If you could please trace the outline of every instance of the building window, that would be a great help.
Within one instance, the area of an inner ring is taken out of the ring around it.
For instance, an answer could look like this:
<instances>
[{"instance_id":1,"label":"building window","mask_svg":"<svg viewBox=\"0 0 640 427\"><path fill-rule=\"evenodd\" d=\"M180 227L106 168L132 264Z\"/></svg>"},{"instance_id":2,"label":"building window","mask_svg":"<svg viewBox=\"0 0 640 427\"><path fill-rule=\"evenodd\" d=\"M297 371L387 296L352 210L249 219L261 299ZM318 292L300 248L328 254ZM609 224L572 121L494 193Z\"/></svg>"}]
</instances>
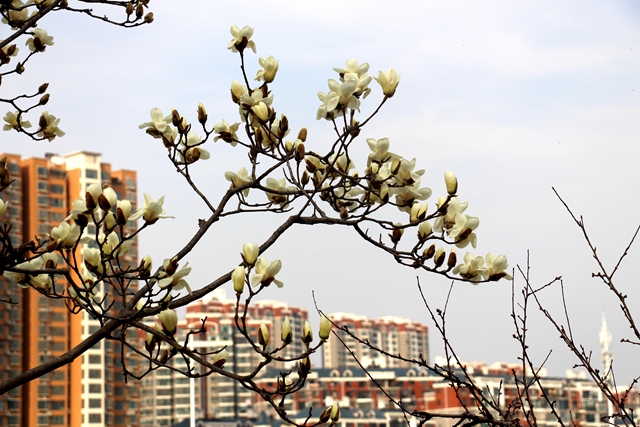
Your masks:
<instances>
[{"instance_id":1,"label":"building window","mask_svg":"<svg viewBox=\"0 0 640 427\"><path fill-rule=\"evenodd\" d=\"M39 210L38 213L38 219L41 220L48 220L49 216L49 215L48 211L44 210Z\"/></svg>"},{"instance_id":2,"label":"building window","mask_svg":"<svg viewBox=\"0 0 640 427\"><path fill-rule=\"evenodd\" d=\"M51 185L50 186L50 192L54 194L64 194L64 187L61 185L53 184Z\"/></svg>"},{"instance_id":3,"label":"building window","mask_svg":"<svg viewBox=\"0 0 640 427\"><path fill-rule=\"evenodd\" d=\"M42 181L38 181L37 186L38 191L41 192L47 192L48 190L48 185L47 183Z\"/></svg>"},{"instance_id":4,"label":"building window","mask_svg":"<svg viewBox=\"0 0 640 427\"><path fill-rule=\"evenodd\" d=\"M101 364L102 358L101 360L101 355L89 355L89 363L92 364Z\"/></svg>"},{"instance_id":5,"label":"building window","mask_svg":"<svg viewBox=\"0 0 640 427\"><path fill-rule=\"evenodd\" d=\"M89 408L101 408L102 406L102 400L100 399L89 399Z\"/></svg>"},{"instance_id":6,"label":"building window","mask_svg":"<svg viewBox=\"0 0 640 427\"><path fill-rule=\"evenodd\" d=\"M48 224L44 223L45 224L41 223L42 224L38 224L38 232L41 236L42 235L49 233L51 230Z\"/></svg>"},{"instance_id":7,"label":"building window","mask_svg":"<svg viewBox=\"0 0 640 427\"><path fill-rule=\"evenodd\" d=\"M89 372L89 378L101 378L102 376L102 371L100 370L94 369L90 369Z\"/></svg>"},{"instance_id":8,"label":"building window","mask_svg":"<svg viewBox=\"0 0 640 427\"><path fill-rule=\"evenodd\" d=\"M130 177L127 177L126 180L126 187L129 188L134 188L136 187L136 183L134 179Z\"/></svg>"},{"instance_id":9,"label":"building window","mask_svg":"<svg viewBox=\"0 0 640 427\"><path fill-rule=\"evenodd\" d=\"M104 181L108 181L110 180L110 176L109 172L105 171L101 171L101 180Z\"/></svg>"},{"instance_id":10,"label":"building window","mask_svg":"<svg viewBox=\"0 0 640 427\"><path fill-rule=\"evenodd\" d=\"M50 424L53 425L64 425L66 424L64 418L64 416L58 415L56 416L51 416L50 419Z\"/></svg>"},{"instance_id":11,"label":"building window","mask_svg":"<svg viewBox=\"0 0 640 427\"><path fill-rule=\"evenodd\" d=\"M50 172L50 176L56 178L66 178L66 172L65 170L55 169L51 169Z\"/></svg>"},{"instance_id":12,"label":"building window","mask_svg":"<svg viewBox=\"0 0 640 427\"><path fill-rule=\"evenodd\" d=\"M46 206L49 204L49 200L47 196L38 196L38 204L42 206Z\"/></svg>"},{"instance_id":13,"label":"building window","mask_svg":"<svg viewBox=\"0 0 640 427\"><path fill-rule=\"evenodd\" d=\"M89 384L89 393L101 393L102 391L101 384Z\"/></svg>"},{"instance_id":14,"label":"building window","mask_svg":"<svg viewBox=\"0 0 640 427\"><path fill-rule=\"evenodd\" d=\"M55 207L64 207L64 199L58 198L51 198L50 201L50 206Z\"/></svg>"},{"instance_id":15,"label":"building window","mask_svg":"<svg viewBox=\"0 0 640 427\"><path fill-rule=\"evenodd\" d=\"M46 178L48 175L48 171L46 167L39 166L38 168L37 166L37 173L38 177L41 177Z\"/></svg>"},{"instance_id":16,"label":"building window","mask_svg":"<svg viewBox=\"0 0 640 427\"><path fill-rule=\"evenodd\" d=\"M51 211L50 216L51 221L57 222L61 222L64 220L65 216L63 213L56 212L52 212Z\"/></svg>"},{"instance_id":17,"label":"building window","mask_svg":"<svg viewBox=\"0 0 640 427\"><path fill-rule=\"evenodd\" d=\"M89 414L89 423L102 423L102 421L101 414Z\"/></svg>"},{"instance_id":18,"label":"building window","mask_svg":"<svg viewBox=\"0 0 640 427\"><path fill-rule=\"evenodd\" d=\"M8 167L8 168L12 175L13 174L18 174L20 170L18 163L14 162L9 162Z\"/></svg>"},{"instance_id":19,"label":"building window","mask_svg":"<svg viewBox=\"0 0 640 427\"><path fill-rule=\"evenodd\" d=\"M85 174L86 178L95 179L99 178L98 177L98 171L94 169L86 169Z\"/></svg>"}]
</instances>

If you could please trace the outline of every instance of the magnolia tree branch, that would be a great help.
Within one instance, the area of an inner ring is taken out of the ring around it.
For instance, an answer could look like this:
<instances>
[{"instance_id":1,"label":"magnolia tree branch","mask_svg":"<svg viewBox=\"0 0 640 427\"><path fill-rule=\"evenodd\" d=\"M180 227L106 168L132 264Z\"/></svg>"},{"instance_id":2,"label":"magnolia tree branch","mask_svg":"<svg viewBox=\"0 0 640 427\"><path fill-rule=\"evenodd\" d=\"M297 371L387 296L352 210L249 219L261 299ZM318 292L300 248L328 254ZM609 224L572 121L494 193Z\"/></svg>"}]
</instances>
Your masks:
<instances>
[{"instance_id":1,"label":"magnolia tree branch","mask_svg":"<svg viewBox=\"0 0 640 427\"><path fill-rule=\"evenodd\" d=\"M306 322L302 339L307 349L292 356L285 351L293 338L287 318L282 326L281 343L268 348L270 333L266 325L260 325L257 341L248 327L249 305L267 286L284 286L277 276L284 264L279 260L268 262L264 256L293 225L341 225L355 228L365 241L387 252L402 264L461 281L480 282L510 279L506 257L466 255L458 262L455 248L476 247L478 219L465 213L469 203L458 200L458 183L453 172L444 172L445 193L430 211L426 201L433 192L421 183L422 170L416 170L416 162L389 151L388 138L366 140L371 152L365 160L366 168L359 174L351 149L364 125L375 117L396 91L400 77L392 68L376 77L383 95L374 112L360 123L356 120L361 102L372 92L368 66L349 59L345 68L335 68L339 80L329 80L329 92L319 94L321 103L316 118L332 125L337 136L326 155L306 149L313 144L305 127L300 128L294 141L286 139L292 128L285 114L277 115L269 85L275 79L279 65L275 57L260 58L255 87L251 87L246 60L247 49L256 50L251 27L234 27L228 48L240 56L241 81L231 83L231 100L239 115L239 122L208 124L206 109L201 103L197 109L197 120L204 133L198 134L189 120L174 109L166 118L158 107L151 110L151 121L139 126L166 148L168 161L210 212L182 248L154 269L150 256L145 256L137 267L127 262L125 257L135 238L149 231L155 223L168 217L163 207L164 197L155 200L146 193L143 206L135 211L131 200L119 200L113 188L92 183L74 203L69 217L40 242L16 249L10 245L9 226L4 228L3 251L11 261L3 265L6 277L49 298L63 298L72 313L86 312L101 322L101 329L66 353L0 384L0 394L72 361L103 338L122 342L121 360L124 377L141 378L159 368L169 368L185 376L222 375L259 394L285 421L301 426L339 421L338 405L325 409L318 420L301 423L291 419L283 408L285 400L303 388L311 366L309 358L329 337L330 325L323 316L317 345L312 345L312 329ZM191 304L230 281L237 295L235 326L260 360L249 374L223 370L229 352L223 347L207 354L189 348L190 341L205 330L206 320L178 340L176 308ZM184 261L196 250L203 237L228 216L260 213L281 214L284 219L261 244L244 244L237 265L200 289L192 290L187 277L192 269ZM205 193L192 172L211 156L209 150L217 142L228 144L248 157L247 167L224 173L231 186L216 202ZM465 374L459 380L451 366L434 368L456 388L469 388L476 399L480 415L472 414L468 409L461 415L436 414L471 424L493 421L492 411L501 411L494 398L485 399L445 338L446 353L452 355ZM35 138L52 139L63 134L55 117L42 113L37 131L28 133L22 115L34 107L20 108L16 101L33 97L17 97L10 102L18 111L5 116L8 127ZM295 362L298 373L282 372L275 390L259 388L253 379L272 362ZM37 29L32 34L33 52L42 52L53 43L50 36ZM148 361L146 370L134 373L128 368L125 350ZM0 173L2 190L12 184L5 158ZM135 6L131 3L105 2L126 8L128 23ZM176 369L171 360L180 356L187 364L187 370ZM54 278L64 275L69 287L61 290ZM372 226L381 237L374 240L362 226ZM138 20L147 2L141 0L134 9ZM446 337L444 312L439 313L442 337ZM3 50L5 65L17 51ZM398 210L405 216L404 222L393 222ZM404 236L406 229L416 229L415 237ZM142 220L141 227L129 227L132 221ZM78 10L64 7L97 17L91 10ZM237 135L242 125L246 136ZM142 343L137 334L147 335ZM510 425L498 419L497 425ZM96 232L87 233L91 224ZM116 301L123 307L115 311ZM3 201L0 214L7 208ZM11 9L8 14L23 13Z\"/></svg>"}]
</instances>

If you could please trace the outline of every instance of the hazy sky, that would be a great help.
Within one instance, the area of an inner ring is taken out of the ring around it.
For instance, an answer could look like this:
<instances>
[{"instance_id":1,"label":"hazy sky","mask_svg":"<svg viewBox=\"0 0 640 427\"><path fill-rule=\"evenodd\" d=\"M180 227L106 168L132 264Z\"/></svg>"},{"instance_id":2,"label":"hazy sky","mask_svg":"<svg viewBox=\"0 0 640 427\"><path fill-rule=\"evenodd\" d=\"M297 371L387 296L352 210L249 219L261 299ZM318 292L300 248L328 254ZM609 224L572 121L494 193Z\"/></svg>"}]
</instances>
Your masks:
<instances>
[{"instance_id":1,"label":"hazy sky","mask_svg":"<svg viewBox=\"0 0 640 427\"><path fill-rule=\"evenodd\" d=\"M237 122L237 108L229 99L230 81L240 78L238 56L227 50L230 25L254 26L258 55L248 54L250 76L256 75L258 57L274 55L281 64L273 89L276 110L288 115L292 128L309 127L308 150L325 151L333 137L329 123L316 121L317 91L327 92L327 80L351 57L371 65L370 74L393 67L403 76L397 93L362 133L356 166L363 171L368 151L364 139L390 137L392 151L418 160L418 168L426 169L422 184L434 189L431 205L444 193L443 170L453 170L459 178L459 198L469 201L468 214L480 217L478 254L506 253L512 267L525 265L529 250L533 283L539 285L563 275L574 334L599 359L598 333L604 311L614 337L613 352L620 383L640 373L640 349L618 343L630 331L613 298L591 274L597 268L578 230L550 188L554 186L586 224L607 268L612 266L640 222L638 191L640 183L640 5L637 1L435 2L322 2L203 2L151 2L156 22L143 28L125 30L69 14L48 17L40 25L55 37L55 45L28 63L24 76L3 81L3 96L29 90L46 81L51 82L49 111L60 118L66 136L51 143L35 143L9 132L2 133L3 151L40 156L49 151L61 154L83 149L103 153L103 162L138 171L140 193L166 197L165 208L176 220L163 220L140 238L141 254L150 253L157 262L172 255L188 240L207 211L175 173L160 142L137 128L157 105L167 114L174 107L195 123L197 102L204 102L213 125L221 119ZM371 316L396 315L431 324L415 286L418 276L432 305L442 307L450 282L398 266L388 256L360 241L352 230L333 227L295 228L265 255L269 259L282 258L284 289L270 289L266 296L313 310L311 290L326 312L346 311ZM449 337L463 360L517 361L518 351L510 316L511 286L506 282L478 285L455 283L449 307ZM278 219L273 214L221 221L188 260L194 268L189 280L193 287L200 287L237 265L241 243L264 240ZM195 166L196 177L213 199L228 187L223 173L249 164L244 153L221 143L211 144L212 159ZM531 351L538 364L553 349L548 365L551 374L562 374L575 362L539 311L530 311ZM640 319L640 288L634 269L640 260L640 249L633 247L617 275L617 285L629 295L628 302ZM554 316L562 317L558 286L544 292L543 299ZM363 115L375 108L382 94L374 81L372 96L363 102ZM431 338L431 356L442 354L441 342L433 330ZM516 289L523 284L516 273Z\"/></svg>"}]
</instances>

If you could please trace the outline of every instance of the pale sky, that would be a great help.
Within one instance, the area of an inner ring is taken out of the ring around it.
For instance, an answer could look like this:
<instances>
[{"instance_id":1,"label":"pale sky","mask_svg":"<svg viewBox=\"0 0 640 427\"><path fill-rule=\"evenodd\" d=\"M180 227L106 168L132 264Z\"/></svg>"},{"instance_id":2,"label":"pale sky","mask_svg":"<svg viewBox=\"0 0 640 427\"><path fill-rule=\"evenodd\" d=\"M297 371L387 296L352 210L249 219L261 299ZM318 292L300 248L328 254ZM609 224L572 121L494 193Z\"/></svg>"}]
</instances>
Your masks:
<instances>
[{"instance_id":1,"label":"pale sky","mask_svg":"<svg viewBox=\"0 0 640 427\"><path fill-rule=\"evenodd\" d=\"M256 75L258 58L274 55L281 65L273 89L276 111L287 114L292 128L309 127L307 149L322 152L333 139L330 123L315 120L318 91L327 92L327 80L351 57L370 64L370 75L394 67L402 77L397 93L362 132L356 167L362 171L366 165L366 138L390 138L392 151L416 160L425 173L421 184L432 189L431 207L444 192L443 171L453 170L459 178L459 197L469 202L469 214L480 218L477 255L506 253L511 267L524 266L530 251L532 279L537 286L563 275L574 335L599 360L598 334L603 312L612 331L615 366L619 382L625 383L639 373L640 349L618 343L629 330L615 300L591 274L596 268L577 228L551 190L554 186L586 224L606 266L611 268L640 222L638 192L640 184L640 5L637 1L435 2L341 2L151 2L156 22L143 28L125 30L73 15L48 16L40 25L55 37L55 44L29 62L24 76L3 80L3 97L50 82L51 99L46 108L61 119L60 126L68 135L53 142L31 142L14 133L2 133L3 151L38 157L48 151L63 154L77 150L97 151L114 167L138 170L139 191L166 198L165 209L177 219L162 221L140 237L141 256L149 252L157 263L173 255L192 235L207 212L173 170L162 144L138 129L154 106L168 114L173 107L195 123L197 103L204 102L212 125L222 119L238 121L237 108L229 99L231 80L241 79L238 56L227 50L230 25L254 26L258 53L246 56L250 76ZM370 316L397 315L432 325L416 291L417 275L434 307L442 307L450 282L398 266L387 255L359 240L354 231L333 227L295 228L264 256L282 260L284 289L269 289L266 296L307 308L315 325L311 292L315 291L320 308L328 312L346 311ZM511 286L506 282L478 285L455 283L449 307L449 337L463 360L517 362L518 352L510 316ZM277 219L274 215L245 217L220 222L188 260L194 268L188 282L196 289L236 266L242 243L264 240ZM228 187L223 172L248 165L244 152L223 144L210 142L211 159L193 168L203 187L214 199ZM548 365L551 375L561 375L576 362L538 311L530 311L531 352L538 363L553 349ZM639 263L640 249L633 247L617 275L617 286L629 295L628 302L640 319L640 289L633 267ZM557 286L542 295L550 311L560 319L563 315ZM363 102L363 117L382 99L378 85L372 82L373 94ZM441 342L432 327L431 356L443 354ZM516 273L516 288L523 285Z\"/></svg>"}]
</instances>

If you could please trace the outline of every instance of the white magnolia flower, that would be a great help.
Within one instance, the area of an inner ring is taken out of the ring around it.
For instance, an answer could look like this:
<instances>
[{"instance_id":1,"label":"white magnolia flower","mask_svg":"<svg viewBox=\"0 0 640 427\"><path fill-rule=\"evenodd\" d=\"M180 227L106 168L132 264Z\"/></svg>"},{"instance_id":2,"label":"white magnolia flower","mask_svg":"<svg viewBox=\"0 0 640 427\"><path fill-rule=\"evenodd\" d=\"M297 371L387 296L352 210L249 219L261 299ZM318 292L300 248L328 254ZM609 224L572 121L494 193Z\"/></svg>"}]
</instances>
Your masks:
<instances>
[{"instance_id":1,"label":"white magnolia flower","mask_svg":"<svg viewBox=\"0 0 640 427\"><path fill-rule=\"evenodd\" d=\"M338 105L347 107L353 110L358 110L360 106L360 101L354 94L358 88L358 79L348 79L341 83L329 78L328 83L329 89L333 92L339 94Z\"/></svg>"},{"instance_id":2,"label":"white magnolia flower","mask_svg":"<svg viewBox=\"0 0 640 427\"><path fill-rule=\"evenodd\" d=\"M380 70L378 77L375 77L376 81L380 84L384 95L390 98L394 95L396 90L399 83L400 77L395 70L391 68L384 73Z\"/></svg>"},{"instance_id":3,"label":"white magnolia flower","mask_svg":"<svg viewBox=\"0 0 640 427\"><path fill-rule=\"evenodd\" d=\"M103 273L102 259L101 254L99 249L95 248L85 248L82 254L86 265L89 270L100 275Z\"/></svg>"},{"instance_id":4,"label":"white magnolia flower","mask_svg":"<svg viewBox=\"0 0 640 427\"><path fill-rule=\"evenodd\" d=\"M235 147L238 142L238 138L236 133L240 125L241 124L237 122L231 125L227 123L225 119L222 119L222 122L214 125L214 131L218 134L214 138L214 142L218 142L219 138Z\"/></svg>"},{"instance_id":5,"label":"white magnolia flower","mask_svg":"<svg viewBox=\"0 0 640 427\"><path fill-rule=\"evenodd\" d=\"M374 162L381 165L394 159L398 157L397 155L388 151L389 147L389 138L382 138L377 140L370 138L366 140L368 145L372 152L368 157L367 166L370 166L372 162Z\"/></svg>"},{"instance_id":6,"label":"white magnolia flower","mask_svg":"<svg viewBox=\"0 0 640 427\"><path fill-rule=\"evenodd\" d=\"M92 239L88 236L84 236L79 239L80 235L80 228L76 223L72 224L65 222L61 222L59 226L53 228L50 234L51 240L56 242L56 247L60 249L71 249L78 241L78 244L84 244L89 243Z\"/></svg>"},{"instance_id":7,"label":"white magnolia flower","mask_svg":"<svg viewBox=\"0 0 640 427\"><path fill-rule=\"evenodd\" d=\"M264 80L265 83L271 83L274 79L279 67L279 62L272 56L265 58L259 58L259 65L264 68L258 71L255 80L258 81Z\"/></svg>"},{"instance_id":8,"label":"white magnolia flower","mask_svg":"<svg viewBox=\"0 0 640 427\"><path fill-rule=\"evenodd\" d=\"M475 249L477 240L476 234L472 232L479 226L479 218L468 216L462 212L456 215L454 224L451 228L447 230L447 234L454 239L457 247L462 248L466 247L470 243Z\"/></svg>"},{"instance_id":9,"label":"white magnolia flower","mask_svg":"<svg viewBox=\"0 0 640 427\"><path fill-rule=\"evenodd\" d=\"M289 200L287 194L282 194L272 193L267 191L265 193L270 202L274 204L278 205L285 209L287 208ZM266 187L273 190L277 191L281 193L285 193L290 190L286 187L286 183L285 178L278 180L272 178L268 178L266 183Z\"/></svg>"},{"instance_id":10,"label":"white magnolia flower","mask_svg":"<svg viewBox=\"0 0 640 427\"><path fill-rule=\"evenodd\" d=\"M282 264L280 260L276 260L270 263L264 258L260 257L257 262L255 266L255 273L252 278L252 285L256 286L260 284L267 286L272 283L276 284L276 286L281 287L283 286L283 283L275 278L275 275L281 270Z\"/></svg>"},{"instance_id":11,"label":"white magnolia flower","mask_svg":"<svg viewBox=\"0 0 640 427\"><path fill-rule=\"evenodd\" d=\"M1 48L0 49L0 50L5 58L3 63L7 63L10 61L7 58L18 56L17 55L19 51L19 47L18 49L15 44L10 44L12 45L7 45ZM2 41L4 40L0 40L0 44Z\"/></svg>"},{"instance_id":12,"label":"white magnolia flower","mask_svg":"<svg viewBox=\"0 0 640 427\"><path fill-rule=\"evenodd\" d=\"M340 98L338 94L334 92L330 91L328 93L318 92L318 97L322 103L318 109L316 117L317 120L324 119L330 120L334 118L338 117L342 115L342 111L334 111L338 104Z\"/></svg>"},{"instance_id":13,"label":"white magnolia flower","mask_svg":"<svg viewBox=\"0 0 640 427\"><path fill-rule=\"evenodd\" d=\"M246 264L252 267L255 263L259 254L259 245L256 243L245 243L242 248L242 257Z\"/></svg>"},{"instance_id":14,"label":"white magnolia flower","mask_svg":"<svg viewBox=\"0 0 640 427\"><path fill-rule=\"evenodd\" d=\"M483 276L485 280L496 281L504 278L507 280L512 280L512 276L504 271L508 268L508 264L506 256L502 255L495 257L492 253L488 253L485 258L486 266L483 272Z\"/></svg>"},{"instance_id":15,"label":"white magnolia flower","mask_svg":"<svg viewBox=\"0 0 640 427\"><path fill-rule=\"evenodd\" d=\"M14 130L18 130L21 128L30 128L32 124L28 121L18 120L19 112L17 111L13 112L9 111L3 118L6 123L3 127L4 131Z\"/></svg>"},{"instance_id":16,"label":"white magnolia flower","mask_svg":"<svg viewBox=\"0 0 640 427\"><path fill-rule=\"evenodd\" d=\"M175 311L169 309L161 311L157 316L163 328L172 335L175 333L178 321L178 317Z\"/></svg>"},{"instance_id":17,"label":"white magnolia flower","mask_svg":"<svg viewBox=\"0 0 640 427\"><path fill-rule=\"evenodd\" d=\"M178 291L185 287L190 295L192 292L188 282L184 278L191 272L191 268L187 262L184 267L177 271L172 275L161 279L158 283L161 288L165 288L171 286L171 290ZM163 264L165 271L171 262L170 258L165 260Z\"/></svg>"},{"instance_id":18,"label":"white magnolia flower","mask_svg":"<svg viewBox=\"0 0 640 427\"><path fill-rule=\"evenodd\" d=\"M364 63L359 65L357 60L354 58L350 58L352 59L347 60L346 65L344 69L338 68L332 69L342 75L349 73L353 73L358 75L358 77L365 75L369 68L369 63Z\"/></svg>"},{"instance_id":19,"label":"white magnolia flower","mask_svg":"<svg viewBox=\"0 0 640 427\"><path fill-rule=\"evenodd\" d=\"M160 197L157 201L150 197L148 194L144 193L145 200L142 208L138 209L135 213L130 216L129 220L136 220L142 217L146 223L153 224L159 219L168 218L174 218L173 216L163 215L166 213L162 206L164 202L164 196Z\"/></svg>"},{"instance_id":20,"label":"white magnolia flower","mask_svg":"<svg viewBox=\"0 0 640 427\"><path fill-rule=\"evenodd\" d=\"M210 158L210 154L208 150L204 149L201 144L201 137L197 133L193 132L189 132L186 139L184 146L185 151L185 155L183 159L184 162L189 164L201 159L205 160Z\"/></svg>"},{"instance_id":21,"label":"white magnolia flower","mask_svg":"<svg viewBox=\"0 0 640 427\"><path fill-rule=\"evenodd\" d=\"M38 51L44 51L46 48L46 46L51 46L54 44L52 36L49 36L45 30L37 27L34 31L33 37L28 39L24 45L28 46L31 52Z\"/></svg>"},{"instance_id":22,"label":"white magnolia flower","mask_svg":"<svg viewBox=\"0 0 640 427\"><path fill-rule=\"evenodd\" d=\"M241 97L245 96L248 93L246 85L244 85L238 81L234 80L231 85L231 89L232 99L236 103L240 101Z\"/></svg>"},{"instance_id":23,"label":"white magnolia flower","mask_svg":"<svg viewBox=\"0 0 640 427\"><path fill-rule=\"evenodd\" d=\"M230 171L225 172L225 178L232 183L232 188L238 187L252 182L253 180L246 169L242 167L237 174ZM250 188L247 188L242 191L245 197L249 195Z\"/></svg>"},{"instance_id":24,"label":"white magnolia flower","mask_svg":"<svg viewBox=\"0 0 640 427\"><path fill-rule=\"evenodd\" d=\"M464 257L464 263L457 266L452 270L452 274L459 274L463 278L469 280L473 282L481 281L483 276L484 270L483 266L484 262L483 258L481 256L475 257L470 253L467 252Z\"/></svg>"},{"instance_id":25,"label":"white magnolia flower","mask_svg":"<svg viewBox=\"0 0 640 427\"><path fill-rule=\"evenodd\" d=\"M254 29L248 26L246 26L241 29L234 25L230 30L233 39L229 42L228 47L232 52L236 52L243 51L248 45L256 54L256 47L254 41L250 40L253 34Z\"/></svg>"},{"instance_id":26,"label":"white magnolia flower","mask_svg":"<svg viewBox=\"0 0 640 427\"><path fill-rule=\"evenodd\" d=\"M152 122L146 122L138 126L140 129L147 128L147 132L155 138L161 138L163 135L172 142L176 137L170 138L173 135L174 131L169 125L172 121L172 117L171 115L164 117L162 111L158 108L153 108L150 113L151 118Z\"/></svg>"},{"instance_id":27,"label":"white magnolia flower","mask_svg":"<svg viewBox=\"0 0 640 427\"><path fill-rule=\"evenodd\" d=\"M39 127L38 131L37 136L51 141L56 137L61 137L66 134L58 127L60 119L52 115L48 114L48 111L44 111L41 115L39 122Z\"/></svg>"}]
</instances>

